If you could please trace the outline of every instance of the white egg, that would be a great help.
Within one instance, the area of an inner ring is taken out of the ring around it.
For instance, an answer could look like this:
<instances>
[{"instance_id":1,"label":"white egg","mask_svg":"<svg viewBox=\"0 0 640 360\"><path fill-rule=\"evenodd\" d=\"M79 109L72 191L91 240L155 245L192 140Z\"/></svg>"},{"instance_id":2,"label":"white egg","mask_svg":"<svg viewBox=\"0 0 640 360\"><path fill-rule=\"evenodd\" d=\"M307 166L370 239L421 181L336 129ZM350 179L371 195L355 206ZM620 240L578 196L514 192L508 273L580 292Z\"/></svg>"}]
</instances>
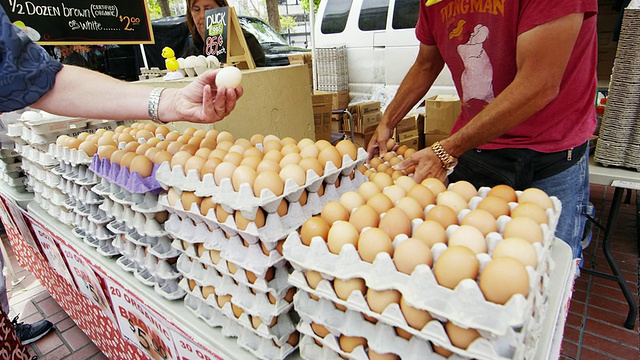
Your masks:
<instances>
[{"instance_id":1,"label":"white egg","mask_svg":"<svg viewBox=\"0 0 640 360\"><path fill-rule=\"evenodd\" d=\"M216 82L216 86L234 89L239 86L242 78L242 73L238 68L231 66L227 67L223 67L217 74L215 82Z\"/></svg>"},{"instance_id":2,"label":"white egg","mask_svg":"<svg viewBox=\"0 0 640 360\"><path fill-rule=\"evenodd\" d=\"M179 65L180 68L183 69L187 66L185 66L185 61L187 61L183 58L177 58L176 60L178 61Z\"/></svg>"},{"instance_id":3,"label":"white egg","mask_svg":"<svg viewBox=\"0 0 640 360\"><path fill-rule=\"evenodd\" d=\"M34 121L42 119L42 117L40 113L35 111L32 111L28 110L30 111L25 111L21 116L21 120L26 121Z\"/></svg>"}]
</instances>

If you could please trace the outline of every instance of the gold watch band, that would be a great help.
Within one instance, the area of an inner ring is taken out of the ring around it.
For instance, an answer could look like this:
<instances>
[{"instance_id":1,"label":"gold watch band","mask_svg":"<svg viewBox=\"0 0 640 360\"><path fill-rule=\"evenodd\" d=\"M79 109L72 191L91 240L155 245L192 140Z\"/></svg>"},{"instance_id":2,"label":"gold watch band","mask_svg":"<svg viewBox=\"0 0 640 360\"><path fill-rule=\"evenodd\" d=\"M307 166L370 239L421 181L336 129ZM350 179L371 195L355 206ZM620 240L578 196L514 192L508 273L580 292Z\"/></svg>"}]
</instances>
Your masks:
<instances>
[{"instance_id":1,"label":"gold watch band","mask_svg":"<svg viewBox=\"0 0 640 360\"><path fill-rule=\"evenodd\" d=\"M457 163L457 158L449 154L442 146L437 140L436 142L431 145L431 148L436 155L440 160L442 164L442 168L446 170L451 170Z\"/></svg>"}]
</instances>

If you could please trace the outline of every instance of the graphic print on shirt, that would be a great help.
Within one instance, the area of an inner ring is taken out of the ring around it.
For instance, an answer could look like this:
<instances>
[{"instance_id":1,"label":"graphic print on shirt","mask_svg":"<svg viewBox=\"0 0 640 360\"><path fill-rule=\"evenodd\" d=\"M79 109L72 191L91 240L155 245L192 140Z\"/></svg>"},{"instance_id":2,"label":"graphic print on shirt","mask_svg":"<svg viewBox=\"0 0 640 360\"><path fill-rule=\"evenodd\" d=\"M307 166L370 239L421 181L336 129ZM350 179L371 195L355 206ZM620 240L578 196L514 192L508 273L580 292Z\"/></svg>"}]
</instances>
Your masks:
<instances>
[{"instance_id":1,"label":"graphic print on shirt","mask_svg":"<svg viewBox=\"0 0 640 360\"><path fill-rule=\"evenodd\" d=\"M458 45L457 51L463 63L464 67L461 77L462 93L463 97L462 101L467 104L472 98L490 103L494 98L493 83L493 67L489 56L485 50L483 44L489 38L489 28L481 24L477 24L466 43ZM465 20L459 20L455 29L450 32L449 39L454 39L464 35Z\"/></svg>"}]
</instances>

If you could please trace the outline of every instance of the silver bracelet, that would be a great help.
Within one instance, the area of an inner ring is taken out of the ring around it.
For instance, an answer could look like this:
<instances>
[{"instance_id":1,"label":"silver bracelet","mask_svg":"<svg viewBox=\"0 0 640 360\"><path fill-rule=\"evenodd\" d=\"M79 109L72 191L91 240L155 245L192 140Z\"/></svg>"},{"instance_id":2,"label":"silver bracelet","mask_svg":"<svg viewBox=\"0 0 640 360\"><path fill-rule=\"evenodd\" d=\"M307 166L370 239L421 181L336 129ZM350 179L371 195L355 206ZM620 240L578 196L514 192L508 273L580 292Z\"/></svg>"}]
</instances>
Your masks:
<instances>
[{"instance_id":1,"label":"silver bracelet","mask_svg":"<svg viewBox=\"0 0 640 360\"><path fill-rule=\"evenodd\" d=\"M159 119L158 113L159 103L161 95L165 88L161 87L155 87L151 92L149 96L148 107L148 115L152 121L156 123L164 124L166 123Z\"/></svg>"}]
</instances>

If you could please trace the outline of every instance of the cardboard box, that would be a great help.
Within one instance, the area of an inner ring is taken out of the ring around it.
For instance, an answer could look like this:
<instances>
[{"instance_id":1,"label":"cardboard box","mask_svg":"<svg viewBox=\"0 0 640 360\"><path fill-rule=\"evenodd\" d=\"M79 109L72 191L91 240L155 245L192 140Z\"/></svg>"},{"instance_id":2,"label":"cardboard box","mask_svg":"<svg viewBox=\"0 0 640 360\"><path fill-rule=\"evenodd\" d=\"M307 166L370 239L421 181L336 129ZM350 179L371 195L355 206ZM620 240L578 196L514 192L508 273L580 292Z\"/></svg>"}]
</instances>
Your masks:
<instances>
[{"instance_id":1,"label":"cardboard box","mask_svg":"<svg viewBox=\"0 0 640 360\"><path fill-rule=\"evenodd\" d=\"M449 135L453 126L461 111L461 103L457 95L437 95L427 99L425 104L426 110L426 118L424 124L424 133L427 135Z\"/></svg>"},{"instance_id":2,"label":"cardboard box","mask_svg":"<svg viewBox=\"0 0 640 360\"><path fill-rule=\"evenodd\" d=\"M410 131L402 132L403 133L396 132L396 142L401 142L405 140L410 139L415 137L416 138L419 136L418 131L419 130L408 130Z\"/></svg>"},{"instance_id":3,"label":"cardboard box","mask_svg":"<svg viewBox=\"0 0 640 360\"><path fill-rule=\"evenodd\" d=\"M312 97L312 101L315 135L316 141L321 139L329 141L331 138L332 94L314 94Z\"/></svg>"},{"instance_id":4,"label":"cardboard box","mask_svg":"<svg viewBox=\"0 0 640 360\"><path fill-rule=\"evenodd\" d=\"M442 140L448 137L449 137L448 133L447 135L425 135L425 145L426 147L430 147L434 142Z\"/></svg>"},{"instance_id":5,"label":"cardboard box","mask_svg":"<svg viewBox=\"0 0 640 360\"><path fill-rule=\"evenodd\" d=\"M321 91L317 90L313 93L318 94L332 94L332 109L336 110L339 109L346 109L349 107L350 97L348 89L343 91L337 92L333 92Z\"/></svg>"},{"instance_id":6,"label":"cardboard box","mask_svg":"<svg viewBox=\"0 0 640 360\"><path fill-rule=\"evenodd\" d=\"M288 55L288 57L290 65L311 64L312 62L312 54L310 53L298 53L296 54L292 54Z\"/></svg>"},{"instance_id":7,"label":"cardboard box","mask_svg":"<svg viewBox=\"0 0 640 360\"><path fill-rule=\"evenodd\" d=\"M416 150L419 150L419 138L417 135L409 138L407 138L399 142L397 143L401 146L405 145L406 146Z\"/></svg>"},{"instance_id":8,"label":"cardboard box","mask_svg":"<svg viewBox=\"0 0 640 360\"><path fill-rule=\"evenodd\" d=\"M402 133L414 130L418 131L419 130L423 130L418 127L418 124L415 116L407 116L401 120L396 126L396 132L398 133Z\"/></svg>"},{"instance_id":9,"label":"cardboard box","mask_svg":"<svg viewBox=\"0 0 640 360\"><path fill-rule=\"evenodd\" d=\"M368 144L372 137L374 133L374 131L370 131L366 133L354 133L354 139L353 141L356 146L360 147L367 148Z\"/></svg>"}]
</instances>

